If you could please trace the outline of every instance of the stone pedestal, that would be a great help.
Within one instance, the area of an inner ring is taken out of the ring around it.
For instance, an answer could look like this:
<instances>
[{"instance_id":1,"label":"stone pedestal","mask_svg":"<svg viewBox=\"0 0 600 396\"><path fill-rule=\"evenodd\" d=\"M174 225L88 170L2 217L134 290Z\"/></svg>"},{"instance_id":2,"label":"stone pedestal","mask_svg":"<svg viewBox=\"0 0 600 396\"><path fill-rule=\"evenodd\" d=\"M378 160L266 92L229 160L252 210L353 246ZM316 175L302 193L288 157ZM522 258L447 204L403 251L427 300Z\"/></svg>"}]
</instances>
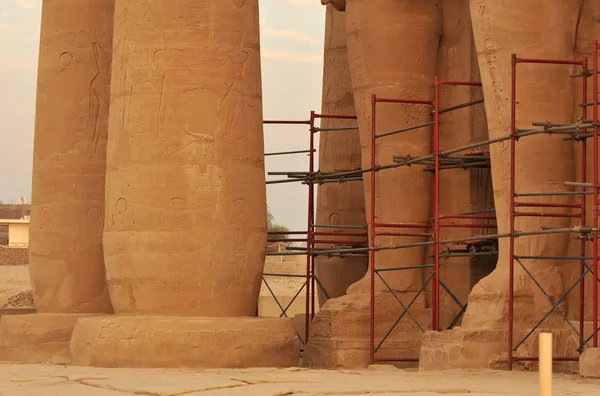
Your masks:
<instances>
[{"instance_id":1,"label":"stone pedestal","mask_svg":"<svg viewBox=\"0 0 600 396\"><path fill-rule=\"evenodd\" d=\"M600 348L589 348L584 351L580 357L579 364L579 371L581 376L587 377L600 378Z\"/></svg>"},{"instance_id":2,"label":"stone pedestal","mask_svg":"<svg viewBox=\"0 0 600 396\"><path fill-rule=\"evenodd\" d=\"M63 314L30 314L28 315L3 315L0 319L0 361L15 363L45 363L51 359L70 360L69 348L71 336L77 320L90 315Z\"/></svg>"},{"instance_id":3,"label":"stone pedestal","mask_svg":"<svg viewBox=\"0 0 600 396\"><path fill-rule=\"evenodd\" d=\"M297 366L299 357L299 341L291 319L253 318L195 318L173 317L139 317L116 316L112 317L81 319L75 327L71 343L72 364L84 366L110 367L171 368L235 368L258 367L288 367Z\"/></svg>"},{"instance_id":4,"label":"stone pedestal","mask_svg":"<svg viewBox=\"0 0 600 396\"><path fill-rule=\"evenodd\" d=\"M451 331L435 332L431 331L424 333L421 343L419 366L419 371L461 369L507 369L507 351L509 335L507 330L487 329L476 330L456 329ZM538 356L539 332L553 332L554 348L553 353L555 357L577 357L579 344L578 339L571 329L536 329L522 345L514 353L514 357L521 357L534 358ZM554 362L554 371L571 373L575 368L575 362ZM537 368L537 361L514 362L513 369L529 370ZM526 336L530 330L515 330L514 341L518 342Z\"/></svg>"},{"instance_id":5,"label":"stone pedestal","mask_svg":"<svg viewBox=\"0 0 600 396\"><path fill-rule=\"evenodd\" d=\"M305 348L304 357L305 363L312 368L365 368L369 366L370 314L369 295L347 295L336 299L329 300L313 320L310 331L308 343ZM400 357L418 359L422 332L409 316L405 314L378 351L377 356L381 358L395 358ZM375 347L379 344L401 314L403 309L389 292L376 296ZM411 307L410 312L424 330L431 328L431 309Z\"/></svg>"}]
</instances>

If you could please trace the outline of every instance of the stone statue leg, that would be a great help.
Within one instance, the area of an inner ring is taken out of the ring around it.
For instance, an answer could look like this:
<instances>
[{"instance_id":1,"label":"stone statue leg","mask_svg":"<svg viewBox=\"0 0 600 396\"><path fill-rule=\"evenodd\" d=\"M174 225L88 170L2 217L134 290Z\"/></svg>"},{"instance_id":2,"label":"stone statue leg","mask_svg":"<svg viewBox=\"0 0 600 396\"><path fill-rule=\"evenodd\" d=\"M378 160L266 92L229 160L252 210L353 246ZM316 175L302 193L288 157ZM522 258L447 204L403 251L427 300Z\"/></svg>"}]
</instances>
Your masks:
<instances>
[{"instance_id":1,"label":"stone statue leg","mask_svg":"<svg viewBox=\"0 0 600 396\"><path fill-rule=\"evenodd\" d=\"M348 62L346 42L345 13L336 10L331 6L327 6L326 16L322 114L356 115ZM367 233L367 230L355 229L335 228L336 225L366 226L365 200L362 181L355 181L344 183L329 183L318 186L316 224L333 226L326 231L339 233ZM325 290L318 288L318 299L321 306L330 298L340 297L345 294L348 287L363 277L367 269L368 257L331 257L319 256L315 258L315 274ZM321 172L336 172L361 168L361 150L358 130L321 131L319 151L319 168ZM321 128L335 128L358 125L355 120L321 119ZM355 241L366 240L366 237L359 238L343 236L326 237L318 236L318 240L342 240ZM316 231L325 231L322 227ZM327 245L317 245L322 248ZM339 245L330 245L334 248Z\"/></svg>"},{"instance_id":2,"label":"stone statue leg","mask_svg":"<svg viewBox=\"0 0 600 396\"><path fill-rule=\"evenodd\" d=\"M600 39L600 3L592 0L583 0L576 37L575 50L575 57L580 59L588 56L589 68L593 67L592 45L594 40ZM568 296L569 317L577 321L580 316L580 310L579 287ZM563 267L566 284L568 286L574 283L580 276L580 266L574 263ZM593 143L589 138L586 144L587 174L587 182L593 182ZM584 318L585 323L585 338L590 337L592 330L591 322L592 318L592 308L591 299L586 298ZM575 79L573 83L575 87L575 100L578 104L582 99L582 84L581 79ZM581 142L575 145L575 152L577 171L577 176L581 175ZM592 216L593 210L592 200L588 197L586 201L586 212L587 216L586 223L589 226L593 224ZM585 284L588 298L590 297L593 285L592 276L588 274ZM593 82L592 78L588 78L588 102L592 102ZM574 106L572 122L582 115L580 106ZM572 255L580 255L580 247L573 244L573 248L571 252ZM588 242L586 255L591 256L592 252L590 244ZM588 108L587 118L592 120L593 116L591 108ZM592 260L587 263L592 265Z\"/></svg>"},{"instance_id":3,"label":"stone statue leg","mask_svg":"<svg viewBox=\"0 0 600 396\"><path fill-rule=\"evenodd\" d=\"M441 2L442 16L442 33L438 58L437 76L441 80L468 81L480 81L480 73L475 51L470 15L469 0ZM463 168L444 170L440 172L440 214L457 214L489 209L493 204L490 169ZM446 150L466 145L475 141L487 140L486 118L483 103L440 114L440 150ZM473 279L480 279L477 270L481 263L488 263L487 268L494 265L496 257L474 256L476 257L463 257L441 258L440 279L462 304L466 304ZM482 87L440 85L439 105L442 110L457 105L481 99L483 95ZM460 309L450 294L442 287L440 291L440 329L446 329L453 322ZM452 239L495 232L494 228L474 228L442 227L440 231L440 239ZM445 219L442 223L459 225L469 223L489 224L491 221L456 219ZM483 153L489 149L485 147L470 151ZM432 256L434 252L431 247L427 252ZM441 246L456 248L457 244ZM455 155L466 155L466 151Z\"/></svg>"},{"instance_id":4,"label":"stone statue leg","mask_svg":"<svg viewBox=\"0 0 600 396\"><path fill-rule=\"evenodd\" d=\"M580 2L575 0L563 1L561 7L549 7L542 0L524 2L516 0L501 2L486 0L471 0L471 17L484 88L490 138L508 135L510 127L511 66L511 52L521 57L538 58L572 59L575 32ZM517 112L517 127L529 128L532 121L543 121L547 119L557 122L570 121L574 96L573 85L568 77L569 69L564 66L542 65L518 65ZM563 182L575 179L575 167L572 144L564 141L560 136L534 136L521 139L518 143L516 183L517 192L568 191ZM506 325L508 308L508 239L501 239L499 260L495 271L476 285L469 298L469 305L462 328L502 328ZM509 232L509 142L491 145L493 187L499 233ZM528 279L528 275L515 264L516 313L520 316L514 320L524 323L532 321L533 310L547 310L551 307L547 300ZM517 238L514 252L523 255L565 255L570 235L560 234ZM565 294L559 263L535 260L526 263L549 295L555 299ZM516 230L537 230L543 227L568 227L569 219L520 217L516 221ZM538 197L527 200L536 202L569 203L573 201L565 197ZM529 303L533 295L535 304Z\"/></svg>"},{"instance_id":5,"label":"stone statue leg","mask_svg":"<svg viewBox=\"0 0 600 396\"><path fill-rule=\"evenodd\" d=\"M428 99L433 98L433 84L437 66L438 45L441 25L440 12L436 1L349 0L343 8L338 1L332 3L345 11L349 62L360 134L363 168L371 167L371 94L387 98ZM369 315L369 276L348 288L348 295L327 302L313 321L310 339L305 351L306 362L309 366L330 367L360 367L368 364ZM377 173L376 221L389 223L408 222L423 222L429 217L431 209L431 176L418 167L404 167ZM425 129L386 137L377 142L377 165L390 164L394 155L422 156L430 153L431 129ZM377 134L431 121L431 107L391 104L378 105ZM397 327L384 347L384 355L418 356L418 341L421 331L408 318ZM379 319L375 330L378 340L382 338L402 312L401 307L382 282L377 281L376 315ZM407 303L423 285L421 270L404 270L384 273L384 278L393 291ZM376 253L377 269L419 265L424 262L425 250L421 247L399 250L383 251ZM422 326L430 326L431 312L423 309L425 301L423 297L410 309ZM415 242L416 238L387 236L378 238L378 246ZM370 174L364 174L366 213L370 214ZM394 228L388 232L402 231Z\"/></svg>"},{"instance_id":6,"label":"stone statue leg","mask_svg":"<svg viewBox=\"0 0 600 396\"><path fill-rule=\"evenodd\" d=\"M441 24L440 13L436 1L376 1L352 0L347 2L346 14L349 60L360 132L363 168L369 168L371 164L371 94L387 98L428 99L433 98L433 83L437 65L438 46ZM409 222L423 222L431 212L431 177L419 167L402 167L391 171L381 171L376 174L377 191L375 221L389 223ZM431 129L424 129L388 136L377 141L376 165L390 164L394 155L422 156L430 152ZM376 130L378 134L430 121L431 107L382 103L378 105ZM377 269L419 265L424 261L424 248L410 248L397 250L385 250L375 253ZM390 287L401 294L413 295L422 286L422 274L419 270L390 271L385 277ZM414 237L378 237L377 245L382 246L416 242ZM349 292L356 294L369 293L369 276L351 287ZM370 173L365 173L364 180L367 214L370 214ZM407 230L387 228L387 232L402 232ZM387 289L379 280L376 287L380 290ZM393 46L389 47L390 37L395 37Z\"/></svg>"}]
</instances>

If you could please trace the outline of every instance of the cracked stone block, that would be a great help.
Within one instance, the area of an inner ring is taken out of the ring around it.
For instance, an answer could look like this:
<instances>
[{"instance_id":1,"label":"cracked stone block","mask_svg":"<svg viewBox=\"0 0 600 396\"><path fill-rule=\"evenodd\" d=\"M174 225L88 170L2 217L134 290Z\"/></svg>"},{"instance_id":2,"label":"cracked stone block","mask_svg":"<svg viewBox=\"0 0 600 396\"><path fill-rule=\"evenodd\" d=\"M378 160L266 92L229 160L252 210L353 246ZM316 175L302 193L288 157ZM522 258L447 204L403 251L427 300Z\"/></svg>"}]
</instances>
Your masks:
<instances>
[{"instance_id":1,"label":"cracked stone block","mask_svg":"<svg viewBox=\"0 0 600 396\"><path fill-rule=\"evenodd\" d=\"M298 365L299 357L299 341L291 319L244 317L246 318L203 318L146 316L88 318L77 321L71 341L72 364L82 366L109 367L169 368L237 368L260 367L294 367Z\"/></svg>"},{"instance_id":2,"label":"cracked stone block","mask_svg":"<svg viewBox=\"0 0 600 396\"><path fill-rule=\"evenodd\" d=\"M588 348L581 354L579 362L579 367L580 375L587 377L600 378L600 348Z\"/></svg>"},{"instance_id":3,"label":"cracked stone block","mask_svg":"<svg viewBox=\"0 0 600 396\"><path fill-rule=\"evenodd\" d=\"M506 369L508 338L508 331L497 329L484 329L478 330L457 329L449 331L438 332L430 331L424 333L421 343L419 366L419 371L461 369ZM577 357L578 339L571 329L536 329L517 349L514 353L515 357L535 358L538 354L540 332L553 332L553 354L557 357ZM513 368L517 370L532 370L537 369L537 361L515 362ZM572 372L574 368L573 362L555 362L554 367L555 372ZM515 346L529 333L529 329L517 329L514 335Z\"/></svg>"},{"instance_id":4,"label":"cracked stone block","mask_svg":"<svg viewBox=\"0 0 600 396\"><path fill-rule=\"evenodd\" d=\"M328 300L319 313L313 320L310 331L309 340L305 348L305 361L308 367L324 369L341 368L367 368L369 364L370 316L370 306L369 299L363 295L347 295L342 297ZM411 307L410 314L403 313L404 309L390 293L379 293L376 298L375 346L379 346L376 356L380 358L403 358L418 359L421 339L422 329L431 328L431 309ZM399 364L403 367L415 365L411 362ZM397 324L396 321L401 315L402 319ZM420 324L416 325L412 318Z\"/></svg>"},{"instance_id":5,"label":"cracked stone block","mask_svg":"<svg viewBox=\"0 0 600 396\"><path fill-rule=\"evenodd\" d=\"M5 315L0 318L0 361L18 363L45 363L52 359L70 359L70 353L69 349L72 332L77 320L83 317L93 315L77 314L28 314L26 315Z\"/></svg>"}]
</instances>

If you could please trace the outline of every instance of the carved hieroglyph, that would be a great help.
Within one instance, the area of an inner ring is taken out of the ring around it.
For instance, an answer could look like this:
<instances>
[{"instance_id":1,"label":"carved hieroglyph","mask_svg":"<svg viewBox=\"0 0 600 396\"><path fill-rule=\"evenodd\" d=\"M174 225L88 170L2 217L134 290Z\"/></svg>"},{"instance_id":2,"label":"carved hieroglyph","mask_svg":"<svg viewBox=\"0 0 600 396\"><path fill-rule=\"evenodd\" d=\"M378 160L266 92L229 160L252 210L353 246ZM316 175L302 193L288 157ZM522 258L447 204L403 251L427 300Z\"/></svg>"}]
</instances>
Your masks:
<instances>
[{"instance_id":1,"label":"carved hieroglyph","mask_svg":"<svg viewBox=\"0 0 600 396\"><path fill-rule=\"evenodd\" d=\"M107 166L105 245L108 285L115 311L119 314L159 314L189 316L255 316L266 247L266 196L264 171L258 9L258 0L158 0L151 3L116 0L115 10L114 65L113 71Z\"/></svg>"},{"instance_id":2,"label":"carved hieroglyph","mask_svg":"<svg viewBox=\"0 0 600 396\"><path fill-rule=\"evenodd\" d=\"M335 10L332 6L328 6L326 12L322 114L355 116L354 101L348 63L346 40L345 14ZM339 184L335 182L318 186L316 221L317 225L327 225L366 226L365 199L361 180ZM326 295L332 298L344 295L349 286L364 276L368 263L368 257L332 257L316 256L315 261L315 272L326 293L319 288L319 304L324 304L327 299ZM358 130L321 131L319 151L319 169L323 172L336 172L361 169L361 150ZM321 128L338 128L357 125L355 120L325 119L321 121ZM326 229L328 232L357 234L366 233L366 229L349 229L331 227ZM366 240L366 237L359 238L343 236L326 237L317 235L316 240L334 240L355 241ZM317 227L317 232L326 230ZM322 248L328 245L317 245ZM334 248L339 245L330 245Z\"/></svg>"},{"instance_id":3,"label":"carved hieroglyph","mask_svg":"<svg viewBox=\"0 0 600 396\"><path fill-rule=\"evenodd\" d=\"M102 243L107 128L112 45L113 13L114 0L99 0L88 2L77 0L45 0L43 4L35 133L31 217L30 274L38 312L57 313L91 313L112 312L106 288Z\"/></svg>"}]
</instances>

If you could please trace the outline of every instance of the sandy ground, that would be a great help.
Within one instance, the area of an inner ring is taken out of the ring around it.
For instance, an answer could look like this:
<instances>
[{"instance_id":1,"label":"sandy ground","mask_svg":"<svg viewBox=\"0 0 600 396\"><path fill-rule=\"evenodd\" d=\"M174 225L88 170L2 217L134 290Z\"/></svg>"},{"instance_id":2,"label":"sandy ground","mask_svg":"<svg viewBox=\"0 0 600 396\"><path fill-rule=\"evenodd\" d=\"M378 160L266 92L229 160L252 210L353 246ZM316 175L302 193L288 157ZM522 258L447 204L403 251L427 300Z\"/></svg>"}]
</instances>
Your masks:
<instances>
[{"instance_id":1,"label":"sandy ground","mask_svg":"<svg viewBox=\"0 0 600 396\"><path fill-rule=\"evenodd\" d=\"M31 285L27 265L2 265L0 269L0 308L19 307L28 308L34 306L31 290ZM289 277L281 277L265 276L266 280L274 294L280 299L282 304L287 304L305 282L305 278ZM268 257L265 272L281 274L305 274L305 258L285 258L283 262L276 258ZM260 294L269 306L264 309L269 313L265 316L279 316L280 312L272 298L271 293L263 282ZM294 307L288 311L290 315L305 311ZM305 300L305 289L298 295L298 303Z\"/></svg>"},{"instance_id":2,"label":"sandy ground","mask_svg":"<svg viewBox=\"0 0 600 396\"><path fill-rule=\"evenodd\" d=\"M31 291L31 285L27 265L4 265L0 267L0 308L17 307L34 307Z\"/></svg>"},{"instance_id":3,"label":"sandy ground","mask_svg":"<svg viewBox=\"0 0 600 396\"><path fill-rule=\"evenodd\" d=\"M271 369L223 370L169 370L109 369L32 365L0 365L0 394L14 396L108 396L113 395L198 396L202 395L237 396L346 395L403 395L428 396L451 395L490 396L494 395L517 396L538 396L537 373L483 371L477 372L457 371L417 373L384 367L377 367L362 371L319 371L295 368L281 370ZM575 376L555 375L554 380L554 396L596 396L600 394L600 380L586 380Z\"/></svg>"}]
</instances>

